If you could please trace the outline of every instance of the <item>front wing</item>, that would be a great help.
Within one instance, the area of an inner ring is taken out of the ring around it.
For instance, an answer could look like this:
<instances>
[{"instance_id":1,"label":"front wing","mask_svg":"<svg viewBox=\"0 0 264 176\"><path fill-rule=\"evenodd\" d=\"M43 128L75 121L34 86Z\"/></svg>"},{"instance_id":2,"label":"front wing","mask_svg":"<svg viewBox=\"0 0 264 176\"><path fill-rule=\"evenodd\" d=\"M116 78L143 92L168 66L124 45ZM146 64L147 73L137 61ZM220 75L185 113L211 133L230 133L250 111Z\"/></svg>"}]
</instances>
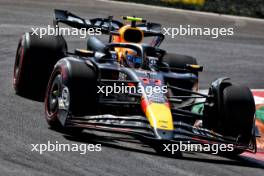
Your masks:
<instances>
[{"instance_id":1,"label":"front wing","mask_svg":"<svg viewBox=\"0 0 264 176\"><path fill-rule=\"evenodd\" d=\"M158 139L154 134L154 132L148 121L145 117L141 116L125 116L103 115L98 115L94 116L76 117L69 118L66 122L65 126L70 127L88 129L118 133L124 134L128 134L137 137L141 137L152 140L156 140L162 142L162 140ZM172 139L164 141L165 142L175 143L182 142L186 142L206 144L233 144L234 148L255 153L256 153L256 143L254 138L250 145L239 144L237 138L230 137L219 134L207 129L193 126L189 124L179 121L174 121L174 134Z\"/></svg>"}]
</instances>

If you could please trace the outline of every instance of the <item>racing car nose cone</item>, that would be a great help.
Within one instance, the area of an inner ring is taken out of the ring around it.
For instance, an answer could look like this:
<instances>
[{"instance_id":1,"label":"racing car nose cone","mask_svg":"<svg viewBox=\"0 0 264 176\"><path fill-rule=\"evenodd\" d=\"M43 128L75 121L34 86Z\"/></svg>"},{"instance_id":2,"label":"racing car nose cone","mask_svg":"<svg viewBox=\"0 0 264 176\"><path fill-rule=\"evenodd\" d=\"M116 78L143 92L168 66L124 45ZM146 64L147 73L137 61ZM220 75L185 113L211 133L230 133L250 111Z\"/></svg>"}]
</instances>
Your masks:
<instances>
[{"instance_id":1,"label":"racing car nose cone","mask_svg":"<svg viewBox=\"0 0 264 176\"><path fill-rule=\"evenodd\" d=\"M148 105L147 106L145 112L147 117L149 121L151 126L156 129L171 130L173 130L174 129L172 115L169 107L167 107L167 105L160 103L152 103Z\"/></svg>"}]
</instances>

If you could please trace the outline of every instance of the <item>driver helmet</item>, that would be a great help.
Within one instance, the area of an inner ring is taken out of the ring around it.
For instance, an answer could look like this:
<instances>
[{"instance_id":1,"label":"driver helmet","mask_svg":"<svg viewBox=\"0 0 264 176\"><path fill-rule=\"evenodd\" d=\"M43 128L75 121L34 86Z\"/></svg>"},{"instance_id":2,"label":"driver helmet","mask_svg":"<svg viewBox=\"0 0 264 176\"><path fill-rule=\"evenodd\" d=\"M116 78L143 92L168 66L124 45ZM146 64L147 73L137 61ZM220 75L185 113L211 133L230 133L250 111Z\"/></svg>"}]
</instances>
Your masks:
<instances>
[{"instance_id":1,"label":"driver helmet","mask_svg":"<svg viewBox=\"0 0 264 176\"><path fill-rule=\"evenodd\" d=\"M126 67L134 68L138 68L140 67L142 63L142 59L135 50L131 49L126 49L124 52L124 65L128 66Z\"/></svg>"}]
</instances>

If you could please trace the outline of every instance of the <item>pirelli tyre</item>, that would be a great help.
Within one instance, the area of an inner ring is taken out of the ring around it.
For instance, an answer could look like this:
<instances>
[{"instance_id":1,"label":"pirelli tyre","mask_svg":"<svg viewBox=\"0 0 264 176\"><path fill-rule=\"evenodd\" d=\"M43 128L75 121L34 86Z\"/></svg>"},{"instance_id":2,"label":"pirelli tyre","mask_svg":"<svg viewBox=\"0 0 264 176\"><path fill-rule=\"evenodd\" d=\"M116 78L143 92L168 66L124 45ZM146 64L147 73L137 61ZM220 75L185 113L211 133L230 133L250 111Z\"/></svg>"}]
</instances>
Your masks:
<instances>
[{"instance_id":1,"label":"pirelli tyre","mask_svg":"<svg viewBox=\"0 0 264 176\"><path fill-rule=\"evenodd\" d=\"M37 100L43 100L45 94L47 83L54 66L57 61L65 56L67 51L67 44L62 36L42 36L42 39L37 35L29 33L25 33L19 41L17 49L14 67L13 78L13 82L14 88L17 94L31 98Z\"/></svg>"},{"instance_id":2,"label":"pirelli tyre","mask_svg":"<svg viewBox=\"0 0 264 176\"><path fill-rule=\"evenodd\" d=\"M47 91L45 97L45 109L46 119L51 128L58 130L62 129L67 131L72 131L73 128L67 128L67 120L74 117L83 116L95 113L97 108L97 96L96 92L97 84L97 74L95 70L91 65L86 63L87 61L75 58L69 57L61 60L57 63L53 71L48 84Z\"/></svg>"},{"instance_id":3,"label":"pirelli tyre","mask_svg":"<svg viewBox=\"0 0 264 176\"><path fill-rule=\"evenodd\" d=\"M177 72L184 72L180 70L185 69L187 64L192 65L198 65L198 64L197 60L193 57L185 55L169 53L167 53L163 58L163 60L162 61L166 63L172 68L176 68L178 69L172 70L170 71ZM198 75L198 72L195 73Z\"/></svg>"},{"instance_id":4,"label":"pirelli tyre","mask_svg":"<svg viewBox=\"0 0 264 176\"><path fill-rule=\"evenodd\" d=\"M224 115L222 120L223 126L223 132L227 135L236 136L240 137L237 139L243 144L249 144L250 140L252 139L254 123L255 108L255 104L253 96L249 88L240 86L236 86L232 85L224 89L223 94L223 110Z\"/></svg>"},{"instance_id":5,"label":"pirelli tyre","mask_svg":"<svg viewBox=\"0 0 264 176\"><path fill-rule=\"evenodd\" d=\"M250 143L253 138L254 133L253 131L255 119L255 104L253 96L249 88L241 86L232 85L230 84L222 89L222 91L217 93L221 96L215 95L212 96L216 97L220 97L220 99L216 105L206 105L204 110L205 116L205 122L206 128L208 128L226 136L237 137L237 142L241 145L250 145ZM236 149L229 154L239 154L244 151Z\"/></svg>"}]
</instances>

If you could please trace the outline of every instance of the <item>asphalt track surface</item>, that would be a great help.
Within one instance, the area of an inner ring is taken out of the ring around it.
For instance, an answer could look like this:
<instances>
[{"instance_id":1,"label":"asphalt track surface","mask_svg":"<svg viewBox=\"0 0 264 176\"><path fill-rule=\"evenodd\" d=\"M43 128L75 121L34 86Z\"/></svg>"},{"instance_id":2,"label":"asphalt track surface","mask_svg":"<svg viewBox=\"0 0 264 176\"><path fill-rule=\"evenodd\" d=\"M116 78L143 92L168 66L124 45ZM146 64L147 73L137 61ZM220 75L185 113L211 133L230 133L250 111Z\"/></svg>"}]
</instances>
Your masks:
<instances>
[{"instance_id":1,"label":"asphalt track surface","mask_svg":"<svg viewBox=\"0 0 264 176\"><path fill-rule=\"evenodd\" d=\"M29 31L31 26L46 26L52 22L54 8L67 9L86 18L97 17L131 15L137 15L169 27L178 24L189 24L202 27L226 26L235 28L235 35L231 37L226 37L219 39L215 39L196 37L179 37L175 39L167 39L162 46L169 51L195 56L204 67L205 72L201 74L201 88L207 88L212 80L218 77L225 76L231 77L233 81L239 84L247 85L251 88L264 88L264 22L251 20L180 12L155 8L147 8L143 6L131 6L106 2L85 0L65 1L59 0L38 1L24 0L18 1L0 0L0 176L43 176L54 175L58 176L101 175L199 175L244 175L259 176L264 174L263 165L258 164L253 161L240 157L233 159L208 154L194 153L183 153L183 158L169 158L157 155L153 150L137 142L127 142L130 138L126 136L110 135L103 133L84 133L80 138L72 138L66 135L50 130L44 118L44 107L42 103L29 100L15 95L12 86L12 73L18 39L22 33ZM41 155L36 152L31 152L31 144L46 143L47 141L63 143L102 143L102 152L89 152L84 155L73 152L51 152ZM71 39L72 47L85 47L84 43L79 43L78 39Z\"/></svg>"}]
</instances>

